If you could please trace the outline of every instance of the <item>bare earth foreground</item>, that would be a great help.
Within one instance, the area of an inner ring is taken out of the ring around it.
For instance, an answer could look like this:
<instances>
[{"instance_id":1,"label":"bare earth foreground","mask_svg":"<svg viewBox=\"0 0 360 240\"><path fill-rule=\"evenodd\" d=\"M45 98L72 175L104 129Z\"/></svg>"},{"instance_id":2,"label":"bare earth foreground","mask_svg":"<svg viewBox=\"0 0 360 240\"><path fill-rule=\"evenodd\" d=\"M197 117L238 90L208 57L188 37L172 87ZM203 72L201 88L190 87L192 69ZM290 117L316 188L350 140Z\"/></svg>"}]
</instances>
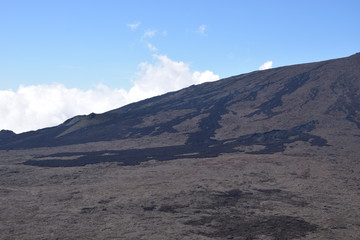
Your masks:
<instances>
[{"instance_id":1,"label":"bare earth foreground","mask_svg":"<svg viewBox=\"0 0 360 240\"><path fill-rule=\"evenodd\" d=\"M307 154L288 151L272 154L259 154L231 153L212 158L187 158L163 162L153 161L145 162L135 166L122 166L116 163L93 164L80 167L58 168L27 166L20 163L40 155L59 152L62 147L32 150L0 151L0 227L1 239L360 239L360 169L358 161L348 160L357 158L349 152L332 152L330 148L311 148L303 147Z\"/></svg>"}]
</instances>

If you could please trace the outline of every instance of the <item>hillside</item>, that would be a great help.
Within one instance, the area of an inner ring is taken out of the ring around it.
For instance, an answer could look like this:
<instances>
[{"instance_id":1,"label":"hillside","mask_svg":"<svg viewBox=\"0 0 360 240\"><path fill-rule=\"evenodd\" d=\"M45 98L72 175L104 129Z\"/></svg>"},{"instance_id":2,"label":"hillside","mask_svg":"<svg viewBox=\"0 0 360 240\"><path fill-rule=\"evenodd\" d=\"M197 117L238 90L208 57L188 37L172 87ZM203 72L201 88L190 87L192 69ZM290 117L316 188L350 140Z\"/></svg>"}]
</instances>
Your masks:
<instances>
[{"instance_id":1,"label":"hillside","mask_svg":"<svg viewBox=\"0 0 360 240\"><path fill-rule=\"evenodd\" d=\"M58 126L15 135L5 131L0 136L0 149L18 149L48 147L89 143L120 141L134 149L154 149L149 151L157 152L156 148L164 152L182 151L186 154L193 152L195 147L201 152L197 156L217 155L223 152L239 151L244 148L253 153L269 153L285 151L288 145L305 142L315 147L335 146L339 147L352 147L355 141L359 141L360 129L360 53L349 57L321 62L282 67L264 71L258 71L191 87L149 99L101 114L92 114L85 116L77 116ZM138 157L142 159L142 154L137 150ZM146 154L154 154L141 150ZM81 165L87 163L83 159Z\"/></svg>"},{"instance_id":2,"label":"hillside","mask_svg":"<svg viewBox=\"0 0 360 240\"><path fill-rule=\"evenodd\" d=\"M105 113L76 116L57 126L19 134L4 130L0 132L0 239L145 239L149 240L168 239L182 240L259 239L279 240L286 239L360 239L360 53L348 57L320 62L288 66L244 74L187 88L128 105Z\"/></svg>"}]
</instances>

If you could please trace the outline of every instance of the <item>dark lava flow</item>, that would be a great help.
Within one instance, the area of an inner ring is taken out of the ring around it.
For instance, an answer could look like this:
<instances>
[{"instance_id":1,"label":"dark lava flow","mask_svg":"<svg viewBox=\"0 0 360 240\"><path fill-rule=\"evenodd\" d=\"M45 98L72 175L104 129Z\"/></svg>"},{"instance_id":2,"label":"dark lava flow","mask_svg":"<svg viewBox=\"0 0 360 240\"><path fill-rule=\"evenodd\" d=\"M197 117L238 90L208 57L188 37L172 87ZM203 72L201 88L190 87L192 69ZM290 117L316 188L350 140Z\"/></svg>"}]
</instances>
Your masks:
<instances>
[{"instance_id":1,"label":"dark lava flow","mask_svg":"<svg viewBox=\"0 0 360 240\"><path fill-rule=\"evenodd\" d=\"M201 158L216 157L223 153L243 152L237 149L240 146L262 145L265 148L259 151L251 152L253 154L269 154L277 152L281 152L285 150L285 144L300 141L305 141L314 146L328 146L327 141L321 137L310 134L311 130L315 129L316 121L310 121L310 122L293 128L289 130L275 130L267 132L245 135L238 138L228 139L220 141L208 138L205 142L204 137L200 131L197 140L196 135L192 135L192 141L184 145L162 147L139 149L134 149L114 151L80 152L73 152L61 153L38 157L40 160L29 160L22 163L26 165L45 167L73 167L108 162L117 162L122 166L136 165L150 160L165 161L186 158ZM40 158L53 157L63 157L80 156L80 157L70 160L59 159L43 160Z\"/></svg>"}]
</instances>

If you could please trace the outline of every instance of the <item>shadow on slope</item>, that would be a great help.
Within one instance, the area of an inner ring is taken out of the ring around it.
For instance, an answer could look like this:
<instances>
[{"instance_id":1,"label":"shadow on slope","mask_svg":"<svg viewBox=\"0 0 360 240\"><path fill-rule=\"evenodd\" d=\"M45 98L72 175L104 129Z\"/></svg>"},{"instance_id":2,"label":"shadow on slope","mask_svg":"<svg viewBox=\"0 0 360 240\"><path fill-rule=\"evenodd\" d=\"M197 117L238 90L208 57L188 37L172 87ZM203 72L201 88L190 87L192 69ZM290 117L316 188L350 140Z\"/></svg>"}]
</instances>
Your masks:
<instances>
[{"instance_id":1,"label":"shadow on slope","mask_svg":"<svg viewBox=\"0 0 360 240\"><path fill-rule=\"evenodd\" d=\"M25 165L48 167L67 167L84 166L89 164L93 164L109 162L117 162L122 166L136 165L151 160L164 161L187 158L201 158L216 157L223 153L244 152L238 147L257 145L263 146L262 150L250 152L253 154L269 154L277 152L281 152L285 150L285 144L301 141L309 142L313 146L328 146L327 141L320 137L308 133L316 127L316 121L311 121L307 123L288 130L278 130L241 136L237 138L223 140L221 141L212 139L202 142L198 141L204 137L200 134L197 140L196 135L192 135L191 141L184 145L151 148L139 149L133 149L114 151L82 152L75 152L61 153L45 156L38 157L40 160L29 160L24 162ZM73 157L76 159L67 160L61 159L61 157ZM45 159L41 160L41 158L48 158L49 156L56 159Z\"/></svg>"}]
</instances>

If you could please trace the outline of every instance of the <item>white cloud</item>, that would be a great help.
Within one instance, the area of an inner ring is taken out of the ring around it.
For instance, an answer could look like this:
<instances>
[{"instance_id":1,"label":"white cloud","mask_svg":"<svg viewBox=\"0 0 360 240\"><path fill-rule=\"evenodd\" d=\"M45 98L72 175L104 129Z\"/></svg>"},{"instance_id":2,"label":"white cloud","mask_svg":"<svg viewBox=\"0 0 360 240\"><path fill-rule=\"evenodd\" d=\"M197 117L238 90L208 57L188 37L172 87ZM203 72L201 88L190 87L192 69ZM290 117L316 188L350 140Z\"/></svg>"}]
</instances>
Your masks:
<instances>
[{"instance_id":1,"label":"white cloud","mask_svg":"<svg viewBox=\"0 0 360 240\"><path fill-rule=\"evenodd\" d=\"M199 84L205 82L218 80L220 77L209 70L202 72L191 70L189 64L172 60L166 56L160 55L154 55L155 63L150 63L144 62L139 65L140 70L137 74L136 80L132 82L135 84L128 92L128 98L131 102L162 94L170 91L174 91L195 84Z\"/></svg>"},{"instance_id":2,"label":"white cloud","mask_svg":"<svg viewBox=\"0 0 360 240\"><path fill-rule=\"evenodd\" d=\"M272 61L268 61L266 62L259 67L259 70L266 70L272 68L273 62Z\"/></svg>"},{"instance_id":3,"label":"white cloud","mask_svg":"<svg viewBox=\"0 0 360 240\"><path fill-rule=\"evenodd\" d=\"M150 51L155 52L158 50L155 46L150 43L147 43L147 47Z\"/></svg>"},{"instance_id":4,"label":"white cloud","mask_svg":"<svg viewBox=\"0 0 360 240\"><path fill-rule=\"evenodd\" d=\"M207 31L207 26L203 24L199 26L197 32L197 33L201 35L205 35L206 29Z\"/></svg>"},{"instance_id":5,"label":"white cloud","mask_svg":"<svg viewBox=\"0 0 360 240\"><path fill-rule=\"evenodd\" d=\"M128 26L131 30L135 30L142 24L140 22L133 22L135 23L127 24L127 28Z\"/></svg>"},{"instance_id":6,"label":"white cloud","mask_svg":"<svg viewBox=\"0 0 360 240\"><path fill-rule=\"evenodd\" d=\"M40 85L28 86L20 86L16 91L10 90L0 90L0 129L10 129L17 133L57 125L63 122L67 119L76 115L84 114L88 114L92 112L99 113L120 107L126 104L165 93L171 91L175 91L193 84L197 84L209 81L219 80L219 76L208 70L203 72L191 70L189 64L172 60L166 56L154 55L154 62L150 63L146 62L139 64L139 70L133 81L133 85L130 90L118 89L112 89L104 85L100 85L88 90L84 90L73 88L68 88L61 84Z\"/></svg>"},{"instance_id":7,"label":"white cloud","mask_svg":"<svg viewBox=\"0 0 360 240\"><path fill-rule=\"evenodd\" d=\"M157 32L156 30L146 30L143 35L144 38L151 38L155 36Z\"/></svg>"},{"instance_id":8,"label":"white cloud","mask_svg":"<svg viewBox=\"0 0 360 240\"><path fill-rule=\"evenodd\" d=\"M92 112L101 112L111 110L116 105L123 105L127 103L126 98L126 91L119 89L113 90L100 85L93 89L87 90L83 90L72 88L67 88L61 84L53 84L49 85L21 86L15 91L0 91L0 115L1 113L0 129L10 129L16 132L20 132L42 128L59 124L69 117L81 114L88 114Z\"/></svg>"}]
</instances>

